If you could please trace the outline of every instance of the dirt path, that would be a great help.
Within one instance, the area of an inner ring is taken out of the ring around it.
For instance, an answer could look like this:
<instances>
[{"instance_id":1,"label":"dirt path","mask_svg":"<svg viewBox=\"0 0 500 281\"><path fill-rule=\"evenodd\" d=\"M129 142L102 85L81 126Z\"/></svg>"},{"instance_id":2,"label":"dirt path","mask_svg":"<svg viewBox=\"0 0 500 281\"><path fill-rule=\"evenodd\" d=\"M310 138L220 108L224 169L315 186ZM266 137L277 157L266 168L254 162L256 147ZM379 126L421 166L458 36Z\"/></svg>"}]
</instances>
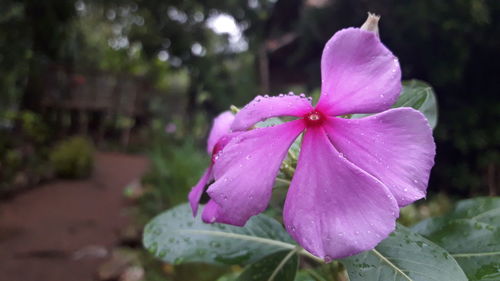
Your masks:
<instances>
[{"instance_id":1,"label":"dirt path","mask_svg":"<svg viewBox=\"0 0 500 281\"><path fill-rule=\"evenodd\" d=\"M146 171L148 163L146 157L125 155L113 153L101 153L96 156L96 168L91 179L79 181L57 181L38 187L7 201L0 202L0 280L19 281L87 281L94 280L97 267L107 256L111 247L117 243L119 231L127 224L126 203L123 198L123 188L129 183L137 179Z\"/></svg>"}]
</instances>

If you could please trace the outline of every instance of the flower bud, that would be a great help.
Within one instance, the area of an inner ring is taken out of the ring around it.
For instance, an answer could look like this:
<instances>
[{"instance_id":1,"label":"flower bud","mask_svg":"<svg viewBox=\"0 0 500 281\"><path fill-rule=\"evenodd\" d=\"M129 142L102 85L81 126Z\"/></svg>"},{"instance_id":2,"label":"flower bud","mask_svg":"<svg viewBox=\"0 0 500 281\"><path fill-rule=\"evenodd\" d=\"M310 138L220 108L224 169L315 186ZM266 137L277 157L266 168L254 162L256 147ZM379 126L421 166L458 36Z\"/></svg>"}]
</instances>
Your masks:
<instances>
[{"instance_id":1,"label":"flower bud","mask_svg":"<svg viewBox=\"0 0 500 281\"><path fill-rule=\"evenodd\" d=\"M374 32L378 38L379 36L379 31L378 24L380 17L381 16L368 12L368 16L366 20L363 24L360 29L372 32Z\"/></svg>"}]
</instances>

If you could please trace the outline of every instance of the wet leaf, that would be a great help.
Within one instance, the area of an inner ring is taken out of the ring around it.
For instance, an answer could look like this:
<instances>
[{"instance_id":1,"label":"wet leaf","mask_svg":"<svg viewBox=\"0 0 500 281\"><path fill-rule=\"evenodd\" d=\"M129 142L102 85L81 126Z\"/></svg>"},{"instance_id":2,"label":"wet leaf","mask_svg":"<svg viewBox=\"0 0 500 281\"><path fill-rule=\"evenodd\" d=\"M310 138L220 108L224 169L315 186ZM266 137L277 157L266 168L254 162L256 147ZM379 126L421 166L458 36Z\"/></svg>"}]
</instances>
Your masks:
<instances>
[{"instance_id":1,"label":"wet leaf","mask_svg":"<svg viewBox=\"0 0 500 281\"><path fill-rule=\"evenodd\" d=\"M393 106L394 108L401 107L411 107L420 111L425 115L431 126L433 129L437 125L438 117L438 113L437 102L434 91L430 85L425 82L418 80L403 81L403 89L401 94L398 100Z\"/></svg>"},{"instance_id":2,"label":"wet leaf","mask_svg":"<svg viewBox=\"0 0 500 281\"><path fill-rule=\"evenodd\" d=\"M294 280L295 281L316 281L308 272L304 271L298 271Z\"/></svg>"},{"instance_id":3,"label":"wet leaf","mask_svg":"<svg viewBox=\"0 0 500 281\"><path fill-rule=\"evenodd\" d=\"M403 281L466 281L467 279L463 271L452 256L447 251L421 236L411 231L406 227L398 225L397 229L386 239L379 244L376 249L341 260L346 267L349 275L350 281L384 281L388 280Z\"/></svg>"},{"instance_id":4,"label":"wet leaf","mask_svg":"<svg viewBox=\"0 0 500 281\"><path fill-rule=\"evenodd\" d=\"M500 280L500 198L478 198L470 199L459 202L453 211L445 216L436 218L427 219L414 226L413 230L423 235L444 248L454 257L461 266L471 281L487 281Z\"/></svg>"},{"instance_id":5,"label":"wet leaf","mask_svg":"<svg viewBox=\"0 0 500 281\"><path fill-rule=\"evenodd\" d=\"M247 267L235 281L291 281L295 279L298 265L298 255L292 251L279 251L261 259Z\"/></svg>"},{"instance_id":6,"label":"wet leaf","mask_svg":"<svg viewBox=\"0 0 500 281\"><path fill-rule=\"evenodd\" d=\"M239 227L221 224L204 224L199 216L193 219L191 209L188 204L183 204L161 214L148 223L145 228L143 238L143 244L151 253L167 262L177 264L188 262L202 262L216 264L246 264L254 262L268 255L281 250L291 250L295 248L295 243L277 221L265 215L253 216L244 227Z\"/></svg>"},{"instance_id":7,"label":"wet leaf","mask_svg":"<svg viewBox=\"0 0 500 281\"><path fill-rule=\"evenodd\" d=\"M425 82L418 80L410 80L406 81L403 81L403 88L399 98L393 106L393 108L406 107L411 107L423 113L426 117L431 127L433 128L437 125L438 117L438 113L437 102L435 94L431 86ZM361 118L373 114L353 114L350 118Z\"/></svg>"}]
</instances>

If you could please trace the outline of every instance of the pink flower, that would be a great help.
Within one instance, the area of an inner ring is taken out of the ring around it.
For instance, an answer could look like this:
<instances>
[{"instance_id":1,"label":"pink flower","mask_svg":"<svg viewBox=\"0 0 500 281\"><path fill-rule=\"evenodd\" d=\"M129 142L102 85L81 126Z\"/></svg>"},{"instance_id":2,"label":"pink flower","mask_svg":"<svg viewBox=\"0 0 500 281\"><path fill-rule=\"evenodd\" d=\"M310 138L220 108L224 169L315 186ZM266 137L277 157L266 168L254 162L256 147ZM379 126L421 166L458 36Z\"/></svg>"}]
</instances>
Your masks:
<instances>
[{"instance_id":1,"label":"pink flower","mask_svg":"<svg viewBox=\"0 0 500 281\"><path fill-rule=\"evenodd\" d=\"M337 32L327 43L323 51L321 62L322 88L320 100L314 108L305 97L290 95L281 95L277 97L257 97L237 114L230 128L235 132L232 138L217 155L213 170L215 181L207 191L212 200L207 206L205 221L225 223L242 226L252 216L264 211L268 205L277 174L290 146L299 135L304 131L299 159L285 202L283 216L286 229L303 248L326 261L351 255L373 248L394 230L399 208L425 196L430 171L434 163L435 147L431 129L425 117L419 112L410 108L389 109L398 98L401 88L401 73L398 60L380 41L374 33L356 28L349 28ZM276 126L247 130L258 122L274 116L293 116L299 119ZM347 119L338 117L355 113L378 113L361 119Z\"/></svg>"},{"instance_id":2,"label":"pink flower","mask_svg":"<svg viewBox=\"0 0 500 281\"><path fill-rule=\"evenodd\" d=\"M188 196L193 213L193 216L196 216L199 203L200 200L206 185L213 180L213 165L220 151L221 151L231 138L229 134L231 125L234 119L234 115L231 112L227 111L220 114L214 119L212 128L209 135L207 143L207 152L212 156L211 163L197 183L190 192ZM206 207L202 215L203 218L208 217L214 217L210 212L210 207ZM210 206L216 204L210 200L207 205Z\"/></svg>"}]
</instances>

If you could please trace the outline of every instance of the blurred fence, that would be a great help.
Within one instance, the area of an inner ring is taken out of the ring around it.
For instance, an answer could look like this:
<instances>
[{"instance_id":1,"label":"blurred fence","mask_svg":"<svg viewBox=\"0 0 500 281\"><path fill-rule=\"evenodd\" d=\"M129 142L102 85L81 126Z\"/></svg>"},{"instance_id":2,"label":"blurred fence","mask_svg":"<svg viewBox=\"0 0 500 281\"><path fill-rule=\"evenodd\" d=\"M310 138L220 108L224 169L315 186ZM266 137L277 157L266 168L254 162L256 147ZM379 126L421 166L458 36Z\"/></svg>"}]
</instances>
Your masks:
<instances>
[{"instance_id":1,"label":"blurred fence","mask_svg":"<svg viewBox=\"0 0 500 281\"><path fill-rule=\"evenodd\" d=\"M44 76L41 103L41 111L56 128L61 128L60 133L65 134L77 133L92 135L99 141L111 130L120 132L122 144L127 145L130 138L131 130L145 125L149 117L148 110L148 102L155 94L155 90L150 87L145 79L125 74L108 73L100 71L76 72L71 71L62 66L51 66Z\"/></svg>"}]
</instances>

